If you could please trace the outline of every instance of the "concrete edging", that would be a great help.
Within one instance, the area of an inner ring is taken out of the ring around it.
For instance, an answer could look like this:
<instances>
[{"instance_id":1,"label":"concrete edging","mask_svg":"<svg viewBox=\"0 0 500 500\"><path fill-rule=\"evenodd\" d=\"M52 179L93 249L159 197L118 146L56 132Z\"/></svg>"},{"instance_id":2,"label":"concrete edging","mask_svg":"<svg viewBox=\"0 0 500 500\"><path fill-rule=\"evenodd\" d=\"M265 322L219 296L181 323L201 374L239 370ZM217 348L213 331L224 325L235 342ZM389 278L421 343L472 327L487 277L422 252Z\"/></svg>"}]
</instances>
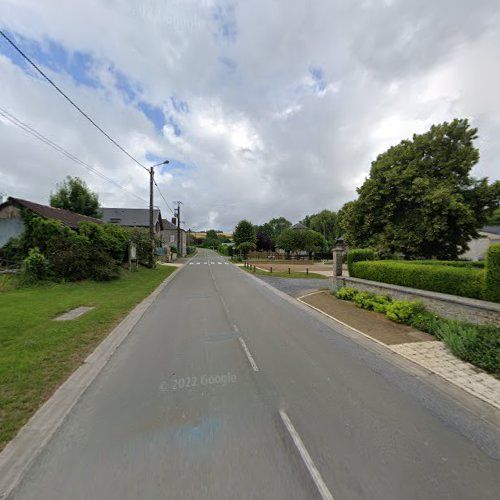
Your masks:
<instances>
[{"instance_id":1,"label":"concrete edging","mask_svg":"<svg viewBox=\"0 0 500 500\"><path fill-rule=\"evenodd\" d=\"M5 447L0 454L0 499L5 499L14 492L33 462L63 423L72 409L105 366L114 353L158 296L181 271L184 265L169 276L148 296L138 304L134 308L102 341L84 361L59 387L54 393L36 412Z\"/></svg>"}]
</instances>

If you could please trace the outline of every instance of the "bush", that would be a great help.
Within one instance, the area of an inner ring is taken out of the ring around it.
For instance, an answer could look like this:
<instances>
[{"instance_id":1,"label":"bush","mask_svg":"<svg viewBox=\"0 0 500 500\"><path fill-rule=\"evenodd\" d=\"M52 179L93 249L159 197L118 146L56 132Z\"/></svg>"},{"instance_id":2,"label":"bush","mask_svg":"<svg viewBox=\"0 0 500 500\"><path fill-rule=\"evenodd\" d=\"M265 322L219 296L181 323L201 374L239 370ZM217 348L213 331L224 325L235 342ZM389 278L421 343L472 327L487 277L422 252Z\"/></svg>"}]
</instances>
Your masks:
<instances>
[{"instance_id":1,"label":"bush","mask_svg":"<svg viewBox=\"0 0 500 500\"><path fill-rule=\"evenodd\" d=\"M483 293L484 271L480 269L437 265L425 265L415 264L410 261L376 261L372 262L356 262L351 265L350 275L354 277L420 289L433 291L467 297L481 299Z\"/></svg>"},{"instance_id":2,"label":"bush","mask_svg":"<svg viewBox=\"0 0 500 500\"><path fill-rule=\"evenodd\" d=\"M27 284L31 284L43 280L47 278L49 273L49 263L47 259L40 251L37 247L30 249L28 256L23 261L21 272L22 281Z\"/></svg>"},{"instance_id":3,"label":"bush","mask_svg":"<svg viewBox=\"0 0 500 500\"><path fill-rule=\"evenodd\" d=\"M175 253L176 255L177 251L177 247L175 245L171 245L170 248L171 253Z\"/></svg>"},{"instance_id":4,"label":"bush","mask_svg":"<svg viewBox=\"0 0 500 500\"><path fill-rule=\"evenodd\" d=\"M347 263L348 267L349 275L352 276L351 270L354 263L362 261L371 261L375 260L375 254L373 250L369 249L355 249L347 252Z\"/></svg>"},{"instance_id":5,"label":"bush","mask_svg":"<svg viewBox=\"0 0 500 500\"><path fill-rule=\"evenodd\" d=\"M486 273L484 285L483 296L486 300L497 302L500 302L500 243L489 247L486 258Z\"/></svg>"},{"instance_id":6,"label":"bush","mask_svg":"<svg viewBox=\"0 0 500 500\"><path fill-rule=\"evenodd\" d=\"M500 329L492 326L481 326L443 320L439 325L439 331L437 336L443 341L453 354L461 359L492 373L500 373Z\"/></svg>"},{"instance_id":7,"label":"bush","mask_svg":"<svg viewBox=\"0 0 500 500\"><path fill-rule=\"evenodd\" d=\"M92 260L89 264L90 274L90 278L96 281L109 281L120 277L120 267L117 262L117 261L107 254L103 252L97 252L92 254Z\"/></svg>"},{"instance_id":8,"label":"bush","mask_svg":"<svg viewBox=\"0 0 500 500\"><path fill-rule=\"evenodd\" d=\"M376 307L385 308L387 317L393 321L409 325L417 329L431 334L442 340L451 352L459 358L494 374L500 374L500 328L494 326L476 325L441 318L427 311L421 303L413 302L392 300L386 296L380 296L365 292L360 292L351 288L341 288L335 295L344 300L351 300L360 307L377 311Z\"/></svg>"},{"instance_id":9,"label":"bush","mask_svg":"<svg viewBox=\"0 0 500 500\"><path fill-rule=\"evenodd\" d=\"M422 304L418 302L404 301L395 301L387 307L386 316L393 321L399 323L409 324L416 315L424 312L425 308Z\"/></svg>"},{"instance_id":10,"label":"bush","mask_svg":"<svg viewBox=\"0 0 500 500\"><path fill-rule=\"evenodd\" d=\"M351 301L359 292L355 289L346 287L341 287L335 294L338 299Z\"/></svg>"}]
</instances>

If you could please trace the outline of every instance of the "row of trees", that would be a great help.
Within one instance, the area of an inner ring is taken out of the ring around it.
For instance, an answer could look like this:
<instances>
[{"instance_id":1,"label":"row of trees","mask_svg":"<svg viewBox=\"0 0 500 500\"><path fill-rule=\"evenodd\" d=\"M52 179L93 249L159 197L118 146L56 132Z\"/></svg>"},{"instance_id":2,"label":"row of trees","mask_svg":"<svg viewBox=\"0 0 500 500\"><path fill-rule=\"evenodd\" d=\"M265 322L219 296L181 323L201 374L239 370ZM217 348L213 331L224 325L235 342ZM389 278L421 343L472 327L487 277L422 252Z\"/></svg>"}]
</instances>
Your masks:
<instances>
[{"instance_id":1,"label":"row of trees","mask_svg":"<svg viewBox=\"0 0 500 500\"><path fill-rule=\"evenodd\" d=\"M307 227L297 229L293 229L291 223L283 217L274 219L260 226L255 226L247 220L243 220L238 223L233 234L233 238L236 248L245 258L249 252L256 249L261 250L273 251L277 248L284 250L289 257L291 252L304 251L311 257L312 253L329 251L329 242L321 233Z\"/></svg>"},{"instance_id":2,"label":"row of trees","mask_svg":"<svg viewBox=\"0 0 500 500\"><path fill-rule=\"evenodd\" d=\"M351 247L372 247L382 256L401 255L408 259L423 258L454 259L467 250L469 241L479 236L478 232L492 217L500 202L500 181L489 184L487 178L476 179L469 174L479 159L479 152L472 142L478 137L476 128L471 128L466 119L456 119L451 122L432 126L428 132L419 135L415 134L412 140L405 140L380 155L372 163L369 176L361 187L357 189L359 199L346 203L338 213L338 225L347 244Z\"/></svg>"}]
</instances>

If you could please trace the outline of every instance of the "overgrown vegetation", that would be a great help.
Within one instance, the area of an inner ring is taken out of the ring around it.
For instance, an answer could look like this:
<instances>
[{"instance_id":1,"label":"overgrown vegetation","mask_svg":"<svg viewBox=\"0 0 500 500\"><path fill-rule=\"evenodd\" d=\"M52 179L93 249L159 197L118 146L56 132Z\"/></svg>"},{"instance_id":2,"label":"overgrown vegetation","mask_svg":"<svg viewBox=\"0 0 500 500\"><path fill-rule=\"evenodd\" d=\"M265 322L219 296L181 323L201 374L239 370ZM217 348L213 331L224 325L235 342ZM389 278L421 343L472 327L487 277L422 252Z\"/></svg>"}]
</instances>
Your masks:
<instances>
[{"instance_id":1,"label":"overgrown vegetation","mask_svg":"<svg viewBox=\"0 0 500 500\"><path fill-rule=\"evenodd\" d=\"M442 318L430 313L420 302L394 300L387 296L383 296L344 287L335 293L337 298L354 302L357 306L365 309L383 313L393 321L408 325L431 334L442 340L452 353L462 360L469 362L491 373L500 374L500 328L495 326L477 325Z\"/></svg>"},{"instance_id":2,"label":"overgrown vegetation","mask_svg":"<svg viewBox=\"0 0 500 500\"><path fill-rule=\"evenodd\" d=\"M57 220L40 218L26 209L23 213L25 229L20 238L10 240L1 251L4 258L24 259L22 275L24 283L29 284L46 279L73 281L88 279L99 281L108 281L119 277L122 263L126 261L129 241L136 243L139 263L147 265L151 252L151 243L147 230L137 228L132 230L111 224L99 224L91 222L81 222L75 231ZM42 261L47 263L42 272ZM35 270L35 265L39 265L39 271Z\"/></svg>"}]
</instances>

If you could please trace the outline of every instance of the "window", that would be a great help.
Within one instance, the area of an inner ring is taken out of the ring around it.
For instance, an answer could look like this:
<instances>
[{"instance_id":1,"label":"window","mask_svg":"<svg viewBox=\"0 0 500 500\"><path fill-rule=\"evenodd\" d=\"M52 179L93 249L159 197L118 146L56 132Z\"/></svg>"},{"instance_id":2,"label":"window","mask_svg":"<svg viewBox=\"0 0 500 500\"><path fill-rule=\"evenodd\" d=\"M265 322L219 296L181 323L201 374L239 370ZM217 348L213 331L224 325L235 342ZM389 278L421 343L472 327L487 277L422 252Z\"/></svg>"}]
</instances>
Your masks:
<instances>
[{"instance_id":1,"label":"window","mask_svg":"<svg viewBox=\"0 0 500 500\"><path fill-rule=\"evenodd\" d=\"M175 235L170 235L170 241L171 243L175 242Z\"/></svg>"}]
</instances>

